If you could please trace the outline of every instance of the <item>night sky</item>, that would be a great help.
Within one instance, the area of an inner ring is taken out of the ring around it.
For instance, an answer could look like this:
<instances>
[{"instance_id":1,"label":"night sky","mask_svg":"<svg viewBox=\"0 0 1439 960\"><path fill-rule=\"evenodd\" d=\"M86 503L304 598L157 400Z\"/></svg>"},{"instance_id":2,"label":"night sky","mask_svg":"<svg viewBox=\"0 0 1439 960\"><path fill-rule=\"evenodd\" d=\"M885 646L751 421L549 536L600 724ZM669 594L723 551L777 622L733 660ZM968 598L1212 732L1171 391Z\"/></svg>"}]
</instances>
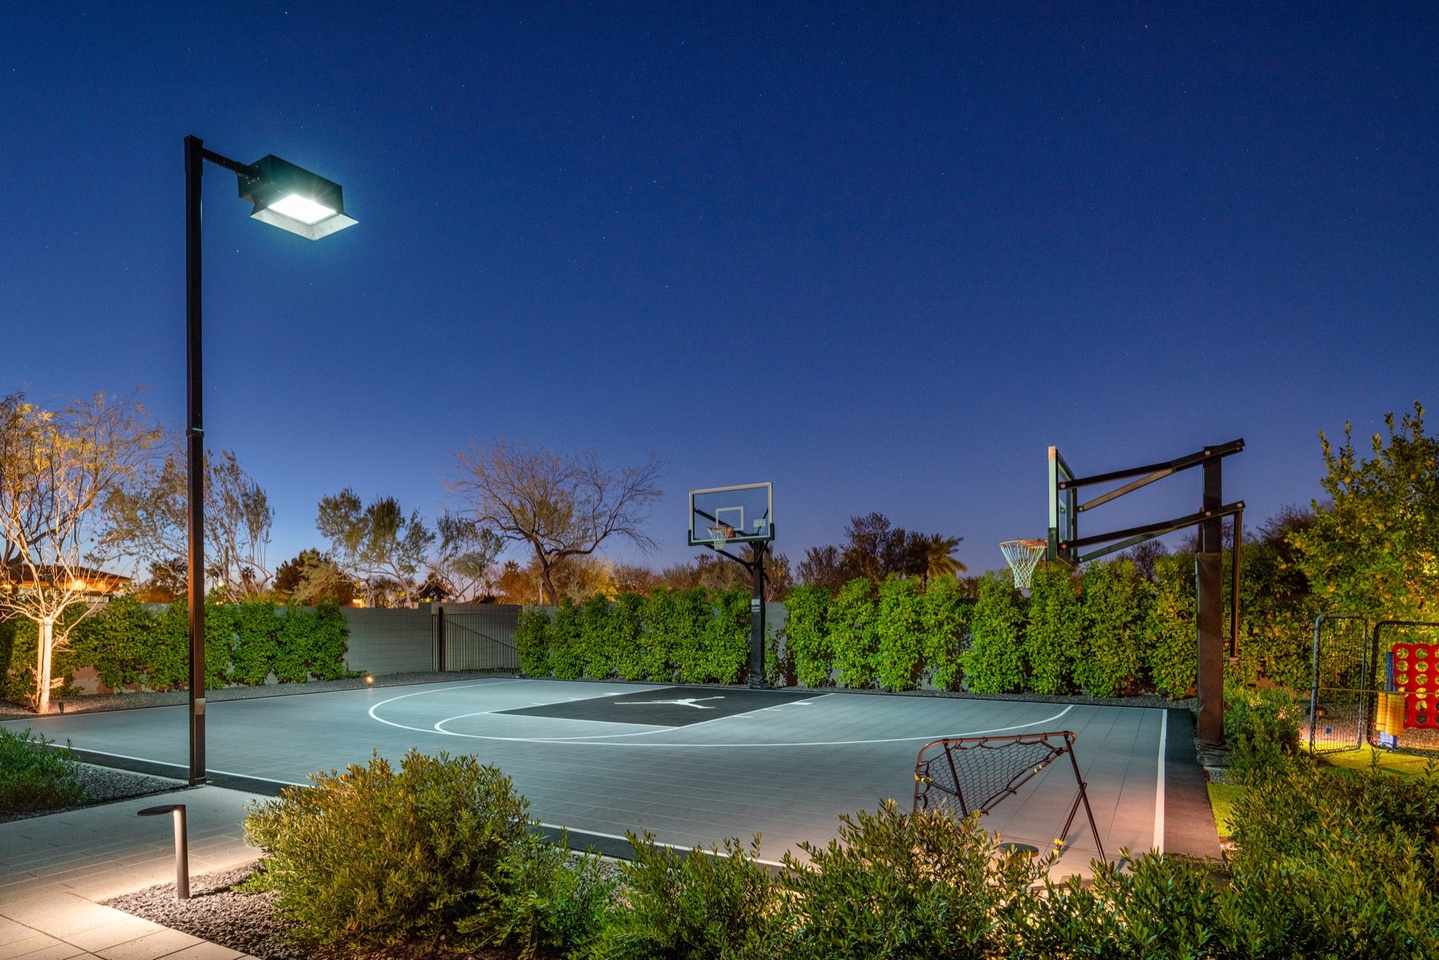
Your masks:
<instances>
[{"instance_id":1,"label":"night sky","mask_svg":"<svg viewBox=\"0 0 1439 960\"><path fill-rule=\"evenodd\" d=\"M1046 446L1056 444L1081 476L1141 465L1243 437L1248 449L1225 463L1225 498L1247 500L1250 524L1321 494L1319 432L1380 431L1384 412L1439 401L1439 10L1433 3L1025 4L77 3L8 4L0 34L0 132L7 180L0 222L0 394L21 388L41 404L144 387L144 403L178 430L184 418L183 136L246 163L272 153L340 182L357 227L314 243L250 220L230 172L205 167L205 426L210 446L234 450L277 508L270 564L323 542L314 527L317 500L346 486L436 514L456 450L500 434L567 452L593 443L609 464L666 463L665 498L648 520L658 552L610 551L657 567L684 560L688 489L773 480L779 550L797 564L809 547L841 541L849 517L877 510L904 528L964 537L958 556L974 571L1003 567L997 541L1044 534ZM1201 478L1193 471L1083 518L1089 534L1198 509Z\"/></svg>"}]
</instances>

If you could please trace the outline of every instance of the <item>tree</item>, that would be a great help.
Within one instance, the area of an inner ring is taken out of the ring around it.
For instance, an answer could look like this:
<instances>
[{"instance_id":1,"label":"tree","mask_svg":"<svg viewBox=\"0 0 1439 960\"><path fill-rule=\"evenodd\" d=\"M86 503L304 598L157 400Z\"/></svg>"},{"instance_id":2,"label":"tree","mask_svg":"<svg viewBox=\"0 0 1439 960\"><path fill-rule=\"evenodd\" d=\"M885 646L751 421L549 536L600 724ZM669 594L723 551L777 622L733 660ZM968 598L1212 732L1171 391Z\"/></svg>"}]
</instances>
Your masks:
<instances>
[{"instance_id":1,"label":"tree","mask_svg":"<svg viewBox=\"0 0 1439 960\"><path fill-rule=\"evenodd\" d=\"M652 549L655 541L642 530L648 507L663 497L657 482L663 471L653 455L644 465L622 468L604 468L594 448L565 456L519 441L496 438L487 444L457 453L457 470L447 487L461 499L466 513L479 522L492 526L502 538L528 545L537 563L547 603L558 602L554 574L557 565L570 558L589 556L611 538L625 539L644 550Z\"/></svg>"},{"instance_id":2,"label":"tree","mask_svg":"<svg viewBox=\"0 0 1439 960\"><path fill-rule=\"evenodd\" d=\"M445 596L438 598L458 602L477 602L492 593L494 564L504 546L504 541L497 533L470 518L443 513L436 520L437 540L428 558L429 579Z\"/></svg>"},{"instance_id":3,"label":"tree","mask_svg":"<svg viewBox=\"0 0 1439 960\"><path fill-rule=\"evenodd\" d=\"M240 465L233 451L206 452L204 479L204 532L206 588L209 594L231 602L254 598L264 591L271 577L266 560L274 514L264 490ZM182 564L188 553L188 481L184 449L174 443L167 456L130 488L116 491L108 499L104 545L120 555L148 561L152 566Z\"/></svg>"},{"instance_id":4,"label":"tree","mask_svg":"<svg viewBox=\"0 0 1439 960\"><path fill-rule=\"evenodd\" d=\"M345 573L329 554L309 547L278 566L272 581L272 590L281 601L302 605L313 606L324 600L330 600L339 605L347 605L353 602L355 591L354 581Z\"/></svg>"},{"instance_id":5,"label":"tree","mask_svg":"<svg viewBox=\"0 0 1439 960\"><path fill-rule=\"evenodd\" d=\"M1313 525L1291 531L1287 538L1298 550L1297 561L1313 592L1344 613L1405 618L1431 617L1439 598L1439 437L1425 436L1422 405L1415 400L1414 410L1397 423L1392 412L1385 417L1388 438L1376 433L1372 438L1373 459L1364 459L1355 451L1349 423L1344 426L1345 444L1336 451L1322 431L1320 435L1326 471L1321 482L1331 502L1314 504Z\"/></svg>"},{"instance_id":6,"label":"tree","mask_svg":"<svg viewBox=\"0 0 1439 960\"><path fill-rule=\"evenodd\" d=\"M0 610L35 621L38 635L34 705L38 713L49 712L54 654L68 643L71 629L95 606L95 594L87 582L99 572L88 565L103 562L102 515L106 502L136 477L162 432L149 424L144 410L134 399L116 399L98 393L91 401L77 401L58 412L45 411L27 402L19 393L0 399L0 535L3 539L0 570Z\"/></svg>"},{"instance_id":7,"label":"tree","mask_svg":"<svg viewBox=\"0 0 1439 960\"><path fill-rule=\"evenodd\" d=\"M798 569L799 579L805 583L824 586L836 593L851 579L861 578L877 585L891 575L926 583L932 578L955 575L967 568L951 555L963 538L937 534L925 535L895 527L884 514L873 512L867 515L852 517L846 530L846 542L843 547L829 546L810 548Z\"/></svg>"},{"instance_id":8,"label":"tree","mask_svg":"<svg viewBox=\"0 0 1439 960\"><path fill-rule=\"evenodd\" d=\"M417 510L406 516L398 500L392 497L379 497L366 507L350 487L335 495L324 497L319 503L316 525L319 532L331 541L334 561L361 586L367 606L416 606L428 570L427 555L437 536L430 530Z\"/></svg>"}]
</instances>

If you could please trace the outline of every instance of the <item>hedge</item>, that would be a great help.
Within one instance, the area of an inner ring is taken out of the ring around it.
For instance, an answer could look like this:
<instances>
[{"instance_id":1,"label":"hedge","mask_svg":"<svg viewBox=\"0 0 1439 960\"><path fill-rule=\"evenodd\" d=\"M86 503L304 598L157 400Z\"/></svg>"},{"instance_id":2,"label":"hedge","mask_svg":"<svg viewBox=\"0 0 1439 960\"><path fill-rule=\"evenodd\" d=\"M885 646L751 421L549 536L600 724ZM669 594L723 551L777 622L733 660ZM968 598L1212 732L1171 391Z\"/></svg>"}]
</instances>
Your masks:
<instances>
[{"instance_id":1,"label":"hedge","mask_svg":"<svg viewBox=\"0 0 1439 960\"><path fill-rule=\"evenodd\" d=\"M234 685L262 685L272 676L281 683L336 679L345 675L344 659L348 629L337 607L330 603L312 607L277 607L269 600L230 605L206 603L206 686L211 689ZM69 644L55 654L54 673L65 680L61 691L72 688L74 674L84 667L93 667L103 685L117 689L136 686L155 691L182 689L188 682L188 606L183 600L161 608L118 596L91 615L80 618L78 609L71 613L73 628ZM0 698L21 703L33 695L36 624L18 619L0 626Z\"/></svg>"}]
</instances>

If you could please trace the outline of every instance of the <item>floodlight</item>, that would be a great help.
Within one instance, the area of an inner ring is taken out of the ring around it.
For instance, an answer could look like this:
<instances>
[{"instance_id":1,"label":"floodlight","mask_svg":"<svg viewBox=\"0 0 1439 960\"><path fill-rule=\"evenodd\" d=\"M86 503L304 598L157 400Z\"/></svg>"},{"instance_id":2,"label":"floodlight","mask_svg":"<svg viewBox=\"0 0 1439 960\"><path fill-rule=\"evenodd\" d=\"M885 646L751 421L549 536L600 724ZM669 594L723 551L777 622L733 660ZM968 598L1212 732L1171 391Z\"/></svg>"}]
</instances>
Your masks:
<instances>
[{"instance_id":1,"label":"floodlight","mask_svg":"<svg viewBox=\"0 0 1439 960\"><path fill-rule=\"evenodd\" d=\"M239 197L254 204L251 217L312 240L316 240L358 223L345 214L340 185L275 156L269 155L237 173Z\"/></svg>"}]
</instances>

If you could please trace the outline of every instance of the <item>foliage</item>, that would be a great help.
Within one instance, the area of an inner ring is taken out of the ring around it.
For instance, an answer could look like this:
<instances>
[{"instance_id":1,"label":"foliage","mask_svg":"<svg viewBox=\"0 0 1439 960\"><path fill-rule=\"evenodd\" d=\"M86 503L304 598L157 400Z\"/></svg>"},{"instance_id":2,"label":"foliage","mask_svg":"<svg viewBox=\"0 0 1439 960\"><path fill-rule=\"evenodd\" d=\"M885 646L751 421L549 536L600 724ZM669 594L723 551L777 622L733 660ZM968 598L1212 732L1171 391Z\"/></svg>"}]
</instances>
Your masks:
<instances>
[{"instance_id":1,"label":"foliage","mask_svg":"<svg viewBox=\"0 0 1439 960\"><path fill-rule=\"evenodd\" d=\"M348 628L338 608L332 604L278 609L269 599L236 604L206 603L206 686L212 690L232 684L261 685L273 674L281 683L336 679L345 675L344 661ZM93 667L102 683L113 688L137 686L152 690L178 690L188 683L188 611L183 599L157 611L130 598L116 597L73 627L73 643L55 658L56 675L66 684L79 667ZM34 626L20 623L8 664L0 659L0 697L19 699L22 685L32 680L35 643Z\"/></svg>"},{"instance_id":2,"label":"foliage","mask_svg":"<svg viewBox=\"0 0 1439 960\"><path fill-rule=\"evenodd\" d=\"M609 656L619 676L626 680L635 680L644 678L645 656L643 646L645 642L643 623L644 598L635 593L621 593L615 602L608 620L607 644L609 649Z\"/></svg>"},{"instance_id":3,"label":"foliage","mask_svg":"<svg viewBox=\"0 0 1439 960\"><path fill-rule=\"evenodd\" d=\"M613 538L626 539L643 549L654 545L642 527L647 508L664 495L657 485L662 466L653 457L640 467L604 468L594 448L565 456L522 442L496 438L488 444L457 453L457 471L447 486L461 499L469 516L492 527L501 538L527 545L538 563L547 601L554 603L558 596L553 574L555 565L570 557L590 556L603 543Z\"/></svg>"},{"instance_id":4,"label":"foliage","mask_svg":"<svg viewBox=\"0 0 1439 960\"><path fill-rule=\"evenodd\" d=\"M38 713L47 713L56 682L52 675L54 656L69 643L69 630L93 606L94 582L108 576L88 565L103 561L102 509L133 482L160 436L160 429L149 425L145 410L132 399L114 399L98 393L91 401L75 401L60 412L42 410L15 394L0 398L0 616L12 614L37 624L37 642L32 700Z\"/></svg>"},{"instance_id":5,"label":"foliage","mask_svg":"<svg viewBox=\"0 0 1439 960\"><path fill-rule=\"evenodd\" d=\"M1148 596L1146 585L1130 558L1122 557L1111 560L1091 562L1083 572L1082 645L1074 666L1074 680L1088 695L1096 697L1119 697L1140 677L1143 667L1143 627Z\"/></svg>"},{"instance_id":6,"label":"foliage","mask_svg":"<svg viewBox=\"0 0 1439 960\"><path fill-rule=\"evenodd\" d=\"M233 451L206 451L204 458L203 493L206 593L230 603L260 595L270 578L266 554L275 513L263 488L241 467ZM187 452L179 438L175 438L166 457L131 487L116 491L107 501L107 525L103 541L121 555L143 559L162 570L171 563L185 570L183 558L188 555L189 491Z\"/></svg>"},{"instance_id":7,"label":"foliage","mask_svg":"<svg viewBox=\"0 0 1439 960\"><path fill-rule=\"evenodd\" d=\"M588 598L579 608L579 624L580 636L579 651L584 676L593 679L606 679L614 673L612 652L619 649L621 641L612 631L612 601L601 595L595 595Z\"/></svg>"},{"instance_id":8,"label":"foliage","mask_svg":"<svg viewBox=\"0 0 1439 960\"><path fill-rule=\"evenodd\" d=\"M759 956L773 899L773 881L767 867L758 862L759 838L755 838L748 852L735 838L726 839L723 854L715 847L707 853L698 847L686 854L658 844L648 832L641 838L629 834L634 857L622 866L626 905L609 913L590 953L597 960L680 960L715 960Z\"/></svg>"},{"instance_id":9,"label":"foliage","mask_svg":"<svg viewBox=\"0 0 1439 960\"><path fill-rule=\"evenodd\" d=\"M828 611L831 593L824 587L812 584L802 584L794 588L785 602L787 614L785 629L787 655L791 660L799 683L812 688L832 685L831 672L834 656L829 640Z\"/></svg>"},{"instance_id":10,"label":"foliage","mask_svg":"<svg viewBox=\"0 0 1439 960\"><path fill-rule=\"evenodd\" d=\"M297 934L306 941L374 945L404 939L434 942L454 930L459 922L490 910L501 895L501 863L532 827L525 799L514 793L509 778L469 757L427 756L411 750L397 772L377 754L367 767L352 764L345 774L312 774L313 788L287 788L278 799L249 806L244 824L246 838L268 855L256 884L276 892L276 912L295 923Z\"/></svg>"},{"instance_id":11,"label":"foliage","mask_svg":"<svg viewBox=\"0 0 1439 960\"><path fill-rule=\"evenodd\" d=\"M272 581L272 591L279 602L290 604L312 605L328 599L339 605L348 605L354 600L355 584L344 572L330 554L311 548L303 550L295 557L278 565Z\"/></svg>"},{"instance_id":12,"label":"foliage","mask_svg":"<svg viewBox=\"0 0 1439 960\"><path fill-rule=\"evenodd\" d=\"M1030 599L1026 611L1027 620L1024 631L1024 647L1029 669L1029 688L1040 694L1057 695L1071 692L1074 685L1073 678L1081 647L1082 611L1077 582L1066 564L1039 564L1032 574Z\"/></svg>"},{"instance_id":13,"label":"foliage","mask_svg":"<svg viewBox=\"0 0 1439 960\"><path fill-rule=\"evenodd\" d=\"M498 866L497 895L483 904L475 915L458 920L455 927L462 939L517 948L520 960L525 960L586 946L597 936L615 893L616 884L602 872L600 858L586 854L573 859L567 848L567 834L562 833L558 842L551 842L536 833L524 834L506 850Z\"/></svg>"},{"instance_id":14,"label":"foliage","mask_svg":"<svg viewBox=\"0 0 1439 960\"><path fill-rule=\"evenodd\" d=\"M1434 777L1400 778L1378 771L1337 771L1305 761L1290 764L1266 777L1255 778L1235 804L1233 837L1237 848L1230 861L1232 888L1224 893L1223 904L1227 920L1224 947L1239 957L1433 958L1439 937L1439 850L1433 842L1439 827L1439 781Z\"/></svg>"},{"instance_id":15,"label":"foliage","mask_svg":"<svg viewBox=\"0 0 1439 960\"><path fill-rule=\"evenodd\" d=\"M1268 776L1284 767L1298 753L1300 726L1308 707L1302 707L1292 693L1280 688L1250 689L1232 686L1225 692L1224 735L1230 749L1228 775L1241 783Z\"/></svg>"},{"instance_id":16,"label":"foliage","mask_svg":"<svg viewBox=\"0 0 1439 960\"><path fill-rule=\"evenodd\" d=\"M971 616L971 640L961 659L968 689L977 693L1005 693L1020 690L1024 682L1023 646L1024 614L1023 598L1006 577L988 573L980 581L979 594Z\"/></svg>"},{"instance_id":17,"label":"foliage","mask_svg":"<svg viewBox=\"0 0 1439 960\"><path fill-rule=\"evenodd\" d=\"M799 579L805 583L825 588L832 594L836 593L849 581L857 578L864 579L876 586L890 576L927 582L933 578L955 575L966 568L952 554L963 538L937 534L926 535L896 527L882 514L873 511L869 515L851 517L845 532L846 542L841 546L829 545L810 549L798 569Z\"/></svg>"},{"instance_id":18,"label":"foliage","mask_svg":"<svg viewBox=\"0 0 1439 960\"><path fill-rule=\"evenodd\" d=\"M1154 559L1156 582L1146 631L1149 650L1149 666L1154 685L1175 699L1187 696L1197 680L1197 658L1195 560L1194 553L1182 552L1159 556Z\"/></svg>"},{"instance_id":19,"label":"foliage","mask_svg":"<svg viewBox=\"0 0 1439 960\"><path fill-rule=\"evenodd\" d=\"M334 559L348 575L363 588L367 607L381 606L391 602L396 606L414 606L421 598L427 554L436 540L436 534L428 528L418 510L406 515L396 498L379 497L366 506L351 488L346 488L338 494L324 497L319 503L316 527L330 542Z\"/></svg>"},{"instance_id":20,"label":"foliage","mask_svg":"<svg viewBox=\"0 0 1439 960\"><path fill-rule=\"evenodd\" d=\"M833 652L838 684L852 688L872 687L877 676L877 612L871 595L872 585L868 579L856 578L843 586L828 607L829 645Z\"/></svg>"},{"instance_id":21,"label":"foliage","mask_svg":"<svg viewBox=\"0 0 1439 960\"><path fill-rule=\"evenodd\" d=\"M880 687L885 690L900 691L914 688L922 670L922 652L924 639L923 604L918 581L898 578L892 575L879 586L880 597L875 630L877 635L876 676Z\"/></svg>"},{"instance_id":22,"label":"foliage","mask_svg":"<svg viewBox=\"0 0 1439 960\"><path fill-rule=\"evenodd\" d=\"M571 680L580 678L584 671L584 633L583 608L576 606L568 596L561 596L559 604L554 610L548 636L550 648L549 653L549 665L554 677L560 679Z\"/></svg>"},{"instance_id":23,"label":"foliage","mask_svg":"<svg viewBox=\"0 0 1439 960\"><path fill-rule=\"evenodd\" d=\"M958 690L962 677L961 656L968 633L972 603L966 596L958 579L951 575L930 580L921 605L922 653L923 662L932 671L930 682L939 690Z\"/></svg>"},{"instance_id":24,"label":"foliage","mask_svg":"<svg viewBox=\"0 0 1439 960\"><path fill-rule=\"evenodd\" d=\"M1343 446L1336 450L1324 434L1320 432L1326 475L1320 480L1331 502L1316 505L1313 526L1293 532L1291 540L1298 549L1297 563L1315 592L1326 598L1337 612L1412 619L1427 618L1439 600L1439 437L1425 436L1423 407L1416 400L1413 411L1397 423L1392 412L1385 419L1388 437L1376 433L1371 440L1373 459L1365 459L1355 450L1349 423L1345 425Z\"/></svg>"},{"instance_id":25,"label":"foliage","mask_svg":"<svg viewBox=\"0 0 1439 960\"><path fill-rule=\"evenodd\" d=\"M1057 883L1045 878L1044 883L1021 899L1025 909L1013 911L1016 922L1006 931L1004 955L1012 958L1097 957L1140 960L1229 956L1214 949L1226 922L1213 881L1202 864L1148 852L1136 858L1123 851L1122 865L1095 862L1093 879L1086 883L1078 875Z\"/></svg>"},{"instance_id":26,"label":"foliage","mask_svg":"<svg viewBox=\"0 0 1439 960\"><path fill-rule=\"evenodd\" d=\"M32 737L28 729L18 733L6 728L0 728L0 809L13 815L57 809L78 804L86 800L86 793L77 781L78 765L72 758L68 749L54 750L52 742L39 735Z\"/></svg>"},{"instance_id":27,"label":"foliage","mask_svg":"<svg viewBox=\"0 0 1439 960\"><path fill-rule=\"evenodd\" d=\"M551 675L550 654L550 638L551 616L545 607L526 606L518 613L515 634L515 644L522 674L531 677L545 677Z\"/></svg>"},{"instance_id":28,"label":"foliage","mask_svg":"<svg viewBox=\"0 0 1439 960\"><path fill-rule=\"evenodd\" d=\"M808 861L786 853L779 885L785 910L774 954L795 960L837 960L841 958L979 958L991 955L988 947L1010 904L1038 877L1040 868L1014 857L996 860L994 839L976 828L975 820L959 823L937 810L902 814L890 799L877 811L842 816L838 838L821 847L806 842L799 845Z\"/></svg>"}]
</instances>

